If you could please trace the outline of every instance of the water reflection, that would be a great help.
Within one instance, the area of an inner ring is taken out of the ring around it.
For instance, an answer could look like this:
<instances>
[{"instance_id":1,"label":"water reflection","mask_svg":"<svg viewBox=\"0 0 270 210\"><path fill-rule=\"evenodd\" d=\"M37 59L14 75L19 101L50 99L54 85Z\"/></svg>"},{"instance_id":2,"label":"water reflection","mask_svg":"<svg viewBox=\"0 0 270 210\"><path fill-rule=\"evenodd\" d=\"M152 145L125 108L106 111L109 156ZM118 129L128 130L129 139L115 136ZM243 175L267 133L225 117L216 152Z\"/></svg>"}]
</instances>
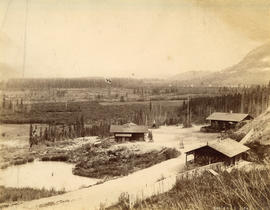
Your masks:
<instances>
[{"instance_id":1,"label":"water reflection","mask_svg":"<svg viewBox=\"0 0 270 210\"><path fill-rule=\"evenodd\" d=\"M0 185L3 185L7 187L17 187L21 188L22 187L40 188L50 189L54 188L56 190L61 190L65 189L67 191L72 191L84 187L92 185L98 182L100 179L95 179L84 177L77 176L72 174L72 169L75 165L61 162L44 162L36 161L34 162L17 166L12 166L6 169L0 171Z\"/></svg>"}]
</instances>

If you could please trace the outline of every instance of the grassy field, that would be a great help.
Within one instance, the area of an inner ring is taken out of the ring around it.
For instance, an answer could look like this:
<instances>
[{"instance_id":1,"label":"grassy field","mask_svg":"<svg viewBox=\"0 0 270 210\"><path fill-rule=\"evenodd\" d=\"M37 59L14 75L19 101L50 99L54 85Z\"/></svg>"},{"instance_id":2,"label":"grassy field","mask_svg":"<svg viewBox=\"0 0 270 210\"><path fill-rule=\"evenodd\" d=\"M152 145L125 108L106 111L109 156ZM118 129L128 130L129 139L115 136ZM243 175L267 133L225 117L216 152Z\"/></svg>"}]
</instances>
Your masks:
<instances>
[{"instance_id":1,"label":"grassy field","mask_svg":"<svg viewBox=\"0 0 270 210\"><path fill-rule=\"evenodd\" d=\"M178 180L173 189L166 193L156 195L141 201L137 201L133 207L129 207L129 197L126 193L119 197L119 203L106 209L108 210L133 209L153 209L158 210L173 209L200 209L204 210L211 209L268 209L270 205L270 169L265 169L263 170L252 170L248 172L238 170L234 170L230 173L226 172L222 172L219 176L216 177L207 172L198 177L191 179L184 179Z\"/></svg>"}]
</instances>

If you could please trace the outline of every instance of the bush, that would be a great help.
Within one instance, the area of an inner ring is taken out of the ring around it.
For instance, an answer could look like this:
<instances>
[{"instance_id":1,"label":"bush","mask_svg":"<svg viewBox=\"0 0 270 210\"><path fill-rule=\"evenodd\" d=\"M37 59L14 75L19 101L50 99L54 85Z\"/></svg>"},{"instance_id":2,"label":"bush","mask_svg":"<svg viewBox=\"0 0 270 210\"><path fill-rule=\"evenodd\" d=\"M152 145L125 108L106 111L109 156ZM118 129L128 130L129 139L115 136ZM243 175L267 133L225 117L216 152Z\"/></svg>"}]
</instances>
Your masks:
<instances>
[{"instance_id":1,"label":"bush","mask_svg":"<svg viewBox=\"0 0 270 210\"><path fill-rule=\"evenodd\" d=\"M228 133L228 137L237 141L238 142L239 142L244 138L246 134L244 133L236 133L232 131L231 131L229 132Z\"/></svg>"},{"instance_id":2,"label":"bush","mask_svg":"<svg viewBox=\"0 0 270 210\"><path fill-rule=\"evenodd\" d=\"M62 154L56 154L58 155L47 156L43 156L41 159L41 161L61 161L65 162L69 160L69 159L68 155Z\"/></svg>"},{"instance_id":3,"label":"bush","mask_svg":"<svg viewBox=\"0 0 270 210\"><path fill-rule=\"evenodd\" d=\"M250 143L244 144L250 148L249 152L249 156L247 158L248 162L249 161L260 163L264 163L264 160L270 157L270 145L263 145L258 142L252 142Z\"/></svg>"},{"instance_id":4,"label":"bush","mask_svg":"<svg viewBox=\"0 0 270 210\"><path fill-rule=\"evenodd\" d=\"M122 210L129 210L130 208L129 202L130 204L129 194L125 192L124 192L122 193L121 193L118 199L118 201L120 205Z\"/></svg>"},{"instance_id":5,"label":"bush","mask_svg":"<svg viewBox=\"0 0 270 210\"><path fill-rule=\"evenodd\" d=\"M75 167L72 172L76 175L84 176L94 178L99 178L120 176L124 176L137 170L146 168L172 158L174 158L180 155L180 152L173 148L166 148L160 151L152 151L147 153L141 154L135 154L127 148L120 148L115 151L107 151L107 153L93 153L92 150L86 160L81 161L75 165Z\"/></svg>"},{"instance_id":6,"label":"bush","mask_svg":"<svg viewBox=\"0 0 270 210\"><path fill-rule=\"evenodd\" d=\"M24 164L28 162L27 159L16 159L18 160L14 160L13 164L16 165L20 165Z\"/></svg>"}]
</instances>

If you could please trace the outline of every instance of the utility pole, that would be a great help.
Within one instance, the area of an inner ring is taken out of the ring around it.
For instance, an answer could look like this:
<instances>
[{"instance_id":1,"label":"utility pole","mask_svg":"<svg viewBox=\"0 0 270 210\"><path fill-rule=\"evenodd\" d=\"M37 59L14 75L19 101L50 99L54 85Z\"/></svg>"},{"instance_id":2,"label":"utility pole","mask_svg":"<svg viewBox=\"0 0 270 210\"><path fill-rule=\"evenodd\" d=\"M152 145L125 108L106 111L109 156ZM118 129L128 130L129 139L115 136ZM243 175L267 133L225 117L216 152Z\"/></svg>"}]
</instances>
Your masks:
<instances>
[{"instance_id":1,"label":"utility pole","mask_svg":"<svg viewBox=\"0 0 270 210\"><path fill-rule=\"evenodd\" d=\"M28 15L28 0L26 0L26 4L25 17L25 23L24 38L24 42L23 57L23 68L22 77L24 78L25 71L26 61L26 51L27 35L27 31Z\"/></svg>"},{"instance_id":2,"label":"utility pole","mask_svg":"<svg viewBox=\"0 0 270 210\"><path fill-rule=\"evenodd\" d=\"M191 119L190 114L191 116L190 109L190 96L188 96L187 108L186 113L186 122L184 123L184 127L187 128L191 127Z\"/></svg>"}]
</instances>

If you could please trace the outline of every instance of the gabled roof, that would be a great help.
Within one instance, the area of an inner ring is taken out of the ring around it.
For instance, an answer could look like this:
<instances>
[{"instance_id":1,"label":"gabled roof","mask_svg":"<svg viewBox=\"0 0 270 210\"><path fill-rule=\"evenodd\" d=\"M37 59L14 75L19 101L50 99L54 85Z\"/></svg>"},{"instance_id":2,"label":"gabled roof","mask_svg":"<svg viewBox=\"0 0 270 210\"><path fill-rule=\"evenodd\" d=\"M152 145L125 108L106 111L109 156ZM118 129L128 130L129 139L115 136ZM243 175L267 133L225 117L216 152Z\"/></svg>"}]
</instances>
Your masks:
<instances>
[{"instance_id":1,"label":"gabled roof","mask_svg":"<svg viewBox=\"0 0 270 210\"><path fill-rule=\"evenodd\" d=\"M248 149L249 151L249 147L246 146L232 139L228 138L227 139L214 141L209 142L208 145L209 146L214 149L229 157L233 157L239 154L247 151Z\"/></svg>"},{"instance_id":2,"label":"gabled roof","mask_svg":"<svg viewBox=\"0 0 270 210\"><path fill-rule=\"evenodd\" d=\"M148 131L148 127L146 126L140 126L133 123L126 123L128 124L120 125L111 125L110 128L110 132L113 133L147 133Z\"/></svg>"},{"instance_id":3,"label":"gabled roof","mask_svg":"<svg viewBox=\"0 0 270 210\"><path fill-rule=\"evenodd\" d=\"M196 149L202 148L208 145L206 144L208 143L201 143L199 144L195 144L191 146L188 147L185 153L187 153L191 151L198 150Z\"/></svg>"},{"instance_id":4,"label":"gabled roof","mask_svg":"<svg viewBox=\"0 0 270 210\"><path fill-rule=\"evenodd\" d=\"M246 146L236 141L229 138L226 139L222 140L216 140L208 142L204 144L199 145L188 150L186 153L196 150L203 147L207 146L227 156L228 157L233 157L250 149Z\"/></svg>"},{"instance_id":5,"label":"gabled roof","mask_svg":"<svg viewBox=\"0 0 270 210\"><path fill-rule=\"evenodd\" d=\"M252 117L248 114L236 113L227 113L219 112L215 112L210 115L210 116L205 119L208 120L213 120L224 121L239 122L243 120L249 116L250 117Z\"/></svg>"}]
</instances>

